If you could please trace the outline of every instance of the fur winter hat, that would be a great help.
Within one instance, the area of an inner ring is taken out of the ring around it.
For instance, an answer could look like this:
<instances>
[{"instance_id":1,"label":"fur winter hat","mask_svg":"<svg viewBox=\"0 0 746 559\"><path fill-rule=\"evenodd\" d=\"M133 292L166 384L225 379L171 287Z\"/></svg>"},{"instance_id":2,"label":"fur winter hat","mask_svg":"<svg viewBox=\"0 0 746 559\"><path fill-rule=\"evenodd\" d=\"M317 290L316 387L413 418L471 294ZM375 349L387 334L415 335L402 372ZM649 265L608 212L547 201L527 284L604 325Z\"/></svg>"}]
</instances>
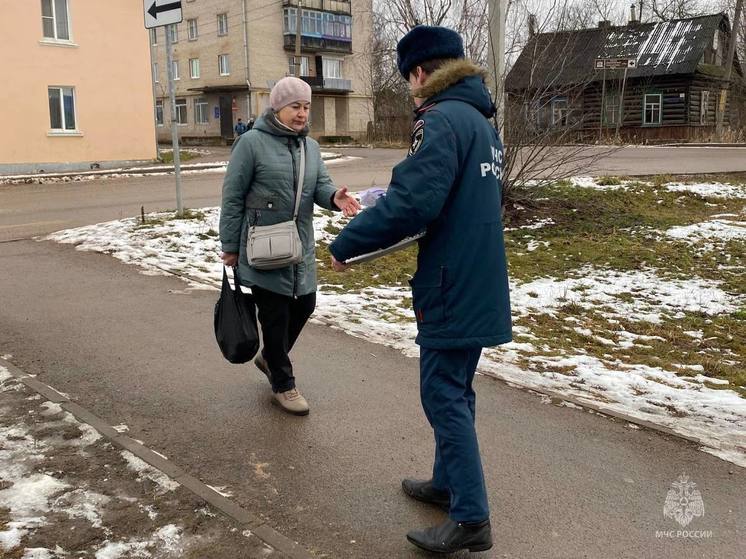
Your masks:
<instances>
[{"instance_id":1,"label":"fur winter hat","mask_svg":"<svg viewBox=\"0 0 746 559\"><path fill-rule=\"evenodd\" d=\"M270 105L273 111L277 112L286 106L296 102L311 102L312 92L310 85L301 79L294 77L285 77L277 82L270 92Z\"/></svg>"},{"instance_id":2,"label":"fur winter hat","mask_svg":"<svg viewBox=\"0 0 746 559\"><path fill-rule=\"evenodd\" d=\"M465 53L462 39L458 33L446 27L428 26L421 25L415 27L400 40L397 46L398 69L405 79L409 79L410 72L417 66L426 61L436 59L465 58Z\"/></svg>"}]
</instances>

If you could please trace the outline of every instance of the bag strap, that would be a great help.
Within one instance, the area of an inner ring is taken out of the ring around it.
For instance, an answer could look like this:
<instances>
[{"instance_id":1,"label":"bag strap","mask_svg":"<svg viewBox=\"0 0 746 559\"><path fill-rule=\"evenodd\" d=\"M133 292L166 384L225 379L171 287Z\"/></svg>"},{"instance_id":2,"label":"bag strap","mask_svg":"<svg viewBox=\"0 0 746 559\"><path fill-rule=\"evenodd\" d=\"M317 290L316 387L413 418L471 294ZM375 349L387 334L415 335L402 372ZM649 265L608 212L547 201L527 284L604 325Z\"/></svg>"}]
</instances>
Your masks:
<instances>
[{"instance_id":1,"label":"bag strap","mask_svg":"<svg viewBox=\"0 0 746 559\"><path fill-rule=\"evenodd\" d=\"M305 151L306 147L304 139L300 137L300 160L299 167L297 188L293 218L293 221L296 221L298 216L304 181L305 169Z\"/></svg>"}]
</instances>

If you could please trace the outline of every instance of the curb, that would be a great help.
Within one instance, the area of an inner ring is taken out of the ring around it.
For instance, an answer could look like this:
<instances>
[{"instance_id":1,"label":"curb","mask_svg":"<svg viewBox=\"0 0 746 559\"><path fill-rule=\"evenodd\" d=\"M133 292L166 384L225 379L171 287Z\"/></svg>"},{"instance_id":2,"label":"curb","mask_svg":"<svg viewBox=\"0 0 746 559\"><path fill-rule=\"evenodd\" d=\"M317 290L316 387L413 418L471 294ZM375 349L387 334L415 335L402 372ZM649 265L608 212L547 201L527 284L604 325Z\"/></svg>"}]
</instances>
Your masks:
<instances>
[{"instance_id":1,"label":"curb","mask_svg":"<svg viewBox=\"0 0 746 559\"><path fill-rule=\"evenodd\" d=\"M62 409L72 414L80 421L92 427L111 443L130 452L206 501L226 516L240 524L265 543L290 559L312 559L311 554L296 542L278 532L261 519L231 500L221 495L201 481L183 471L180 467L128 436L120 434L103 420L53 388L21 370L5 359L0 358L0 365L6 368L13 377L48 400L61 405Z\"/></svg>"}]
</instances>

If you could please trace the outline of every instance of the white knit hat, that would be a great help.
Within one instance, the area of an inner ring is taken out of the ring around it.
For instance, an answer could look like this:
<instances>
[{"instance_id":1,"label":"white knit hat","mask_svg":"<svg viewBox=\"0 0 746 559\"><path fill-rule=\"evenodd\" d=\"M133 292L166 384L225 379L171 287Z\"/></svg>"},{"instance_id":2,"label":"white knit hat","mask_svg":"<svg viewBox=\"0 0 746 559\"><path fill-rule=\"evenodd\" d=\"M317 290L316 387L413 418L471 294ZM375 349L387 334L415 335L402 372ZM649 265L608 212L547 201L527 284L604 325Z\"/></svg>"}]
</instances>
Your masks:
<instances>
[{"instance_id":1,"label":"white knit hat","mask_svg":"<svg viewBox=\"0 0 746 559\"><path fill-rule=\"evenodd\" d=\"M294 77L285 77L277 82L270 92L270 105L273 111L277 112L286 106L296 102L311 102L312 92L310 85L301 79Z\"/></svg>"}]
</instances>

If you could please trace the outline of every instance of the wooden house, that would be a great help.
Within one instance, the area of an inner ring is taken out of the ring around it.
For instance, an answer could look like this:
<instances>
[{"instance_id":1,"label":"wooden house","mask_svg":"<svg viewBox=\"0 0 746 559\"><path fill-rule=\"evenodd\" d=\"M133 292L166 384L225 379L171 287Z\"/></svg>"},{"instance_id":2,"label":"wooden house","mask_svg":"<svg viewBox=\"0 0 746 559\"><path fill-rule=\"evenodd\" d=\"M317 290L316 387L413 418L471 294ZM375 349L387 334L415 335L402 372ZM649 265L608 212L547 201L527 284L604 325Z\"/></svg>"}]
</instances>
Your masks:
<instances>
[{"instance_id":1,"label":"wooden house","mask_svg":"<svg viewBox=\"0 0 746 559\"><path fill-rule=\"evenodd\" d=\"M569 141L594 141L617 137L633 142L650 143L677 140L707 140L713 136L722 89L728 92L724 98L724 125L734 140L746 127L746 84L738 59L734 60L730 85L725 80L728 49L731 33L727 14L717 14L693 18L645 24L633 20L627 26L614 26L602 21L597 28L563 32L534 34L506 77L506 133L508 141L529 142L544 134L561 135Z\"/></svg>"}]
</instances>

